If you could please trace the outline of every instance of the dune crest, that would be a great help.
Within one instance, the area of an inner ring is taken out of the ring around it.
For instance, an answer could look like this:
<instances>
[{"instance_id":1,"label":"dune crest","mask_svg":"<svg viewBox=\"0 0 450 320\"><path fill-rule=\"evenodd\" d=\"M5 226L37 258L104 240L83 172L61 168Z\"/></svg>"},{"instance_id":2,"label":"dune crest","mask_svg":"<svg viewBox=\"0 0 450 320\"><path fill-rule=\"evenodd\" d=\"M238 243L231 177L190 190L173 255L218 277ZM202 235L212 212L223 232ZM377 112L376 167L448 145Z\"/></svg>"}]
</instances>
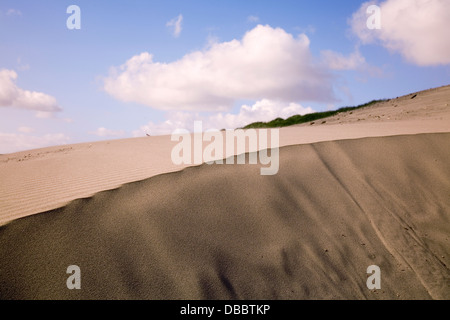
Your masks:
<instances>
[{"instance_id":1,"label":"dune crest","mask_svg":"<svg viewBox=\"0 0 450 320\"><path fill-rule=\"evenodd\" d=\"M164 173L182 170L188 165L175 165L171 159L171 152L176 144L168 135L124 139L59 146L0 155L0 225L19 218L64 206L72 200L91 196L100 191L117 188L122 184L144 179ZM450 85L423 91L393 99L350 112L344 112L311 125L307 124L281 128L279 145L284 146L336 140L423 133L450 132Z\"/></svg>"}]
</instances>

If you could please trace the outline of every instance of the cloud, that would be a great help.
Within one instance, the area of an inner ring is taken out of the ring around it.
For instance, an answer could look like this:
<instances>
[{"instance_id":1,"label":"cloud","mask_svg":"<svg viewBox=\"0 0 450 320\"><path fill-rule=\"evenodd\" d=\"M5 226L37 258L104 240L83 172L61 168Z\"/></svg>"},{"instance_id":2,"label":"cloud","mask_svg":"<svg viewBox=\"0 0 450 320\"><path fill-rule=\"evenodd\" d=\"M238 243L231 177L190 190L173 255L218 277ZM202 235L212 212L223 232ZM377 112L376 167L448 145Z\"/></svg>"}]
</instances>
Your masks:
<instances>
[{"instance_id":1,"label":"cloud","mask_svg":"<svg viewBox=\"0 0 450 320\"><path fill-rule=\"evenodd\" d=\"M309 107L305 108L299 104L291 102L287 104L280 101L275 101L267 99L263 99L256 102L251 106L246 105L242 105L238 114L224 113L219 113L209 117L207 121L212 128L222 129L220 128L232 129L244 126L253 122L260 121L270 121L278 117L287 118L293 115L299 114L303 115L307 113L311 113L315 111Z\"/></svg>"},{"instance_id":2,"label":"cloud","mask_svg":"<svg viewBox=\"0 0 450 320\"><path fill-rule=\"evenodd\" d=\"M6 13L7 16L22 16L22 12L20 10L14 9L10 8L12 9L8 9Z\"/></svg>"},{"instance_id":3,"label":"cloud","mask_svg":"<svg viewBox=\"0 0 450 320\"><path fill-rule=\"evenodd\" d=\"M349 21L352 31L364 44L373 43L379 44L391 51L399 53L409 62L421 66L443 65L450 64L450 38L447 31L450 30L450 21L449 17L450 7L450 1L446 0L387 0L379 4L381 17L381 29L368 29L366 23L369 16L366 12L367 7L372 4L376 4L378 2L372 1L362 4L358 11L354 13Z\"/></svg>"},{"instance_id":4,"label":"cloud","mask_svg":"<svg viewBox=\"0 0 450 320\"><path fill-rule=\"evenodd\" d=\"M151 121L147 124L142 126L137 130L133 131L132 134L135 137L141 137L147 134L152 135L163 135L170 134L178 129L183 129L192 130L193 128L194 121L198 120L202 120L198 114L187 112L182 112L178 111L174 112L173 111L168 114L168 119L163 122L155 123Z\"/></svg>"},{"instance_id":5,"label":"cloud","mask_svg":"<svg viewBox=\"0 0 450 320\"><path fill-rule=\"evenodd\" d=\"M228 42L214 43L205 50L192 52L171 63L162 63L153 61L153 56L147 52L134 56L119 68L112 68L108 77L104 78L104 90L118 100L143 104L155 108L165 110L228 111L236 100L259 100L263 98L287 102L294 101L310 101L331 102L335 101L332 85L332 76L329 71L316 64L310 52L308 36L301 34L296 37L279 28L260 25L247 32L241 40L233 40Z\"/></svg>"},{"instance_id":6,"label":"cloud","mask_svg":"<svg viewBox=\"0 0 450 320\"><path fill-rule=\"evenodd\" d=\"M297 26L293 29L302 33L309 34L313 34L317 31L316 30L315 26L309 24L305 27L301 27Z\"/></svg>"},{"instance_id":7,"label":"cloud","mask_svg":"<svg viewBox=\"0 0 450 320\"><path fill-rule=\"evenodd\" d=\"M23 71L29 70L30 68L29 64L26 64L22 63L22 61L21 57L18 57L17 60L17 66L18 70Z\"/></svg>"},{"instance_id":8,"label":"cloud","mask_svg":"<svg viewBox=\"0 0 450 320\"><path fill-rule=\"evenodd\" d=\"M38 111L37 111L35 115L36 118L41 119L51 119L61 121L68 123L72 123L75 121L71 118L61 118L57 116L54 112Z\"/></svg>"},{"instance_id":9,"label":"cloud","mask_svg":"<svg viewBox=\"0 0 450 320\"><path fill-rule=\"evenodd\" d=\"M13 107L49 113L55 112L63 110L58 105L55 98L49 95L40 92L24 90L20 88L14 83L17 78L17 73L12 70L2 69L0 72L0 107Z\"/></svg>"},{"instance_id":10,"label":"cloud","mask_svg":"<svg viewBox=\"0 0 450 320\"><path fill-rule=\"evenodd\" d=\"M30 133L34 131L34 129L30 127L25 126L21 126L20 128L19 126L17 130L22 133Z\"/></svg>"},{"instance_id":11,"label":"cloud","mask_svg":"<svg viewBox=\"0 0 450 320\"><path fill-rule=\"evenodd\" d=\"M177 38L180 34L182 30L182 24L183 16L180 14L175 18L167 22L166 25L167 27L171 28L173 36Z\"/></svg>"},{"instance_id":12,"label":"cloud","mask_svg":"<svg viewBox=\"0 0 450 320\"><path fill-rule=\"evenodd\" d=\"M329 68L333 70L355 70L360 68L365 65L366 65L366 61L364 57L363 57L358 50L352 53L348 56L344 56L343 54L330 50L324 50L320 52L323 61L327 66Z\"/></svg>"},{"instance_id":13,"label":"cloud","mask_svg":"<svg viewBox=\"0 0 450 320\"><path fill-rule=\"evenodd\" d=\"M46 119L53 118L55 117L53 112L42 111L38 111L37 113L36 111L36 118L42 119Z\"/></svg>"},{"instance_id":14,"label":"cloud","mask_svg":"<svg viewBox=\"0 0 450 320\"><path fill-rule=\"evenodd\" d=\"M203 122L203 129L235 129L257 121L269 121L278 117L287 118L293 115L311 113L315 111L309 107L306 108L296 103L284 103L280 101L276 101L263 99L250 106L243 104L237 114L227 113L217 113L210 115L201 115L197 113L185 112L170 112L169 119L161 123L155 123L151 122L137 130L133 132L133 136L138 137L143 136L147 133L153 135L157 135L170 134L178 129L186 129L192 131L194 122L200 120Z\"/></svg>"},{"instance_id":15,"label":"cloud","mask_svg":"<svg viewBox=\"0 0 450 320\"><path fill-rule=\"evenodd\" d=\"M384 73L383 69L379 67L375 66L369 64L359 51L357 46L354 51L347 56L346 56L341 53L330 50L324 50L320 52L322 63L324 63L325 67L331 70L340 71L351 70L358 71L364 75L364 77L359 79L362 81L367 81L365 76L377 77L382 77Z\"/></svg>"},{"instance_id":16,"label":"cloud","mask_svg":"<svg viewBox=\"0 0 450 320\"><path fill-rule=\"evenodd\" d=\"M259 17L257 16L251 15L247 17L247 21L250 22L257 22L259 21Z\"/></svg>"},{"instance_id":17,"label":"cloud","mask_svg":"<svg viewBox=\"0 0 450 320\"><path fill-rule=\"evenodd\" d=\"M71 138L61 133L53 134L48 134L41 136L32 136L24 134L8 133L4 133L0 132L0 153L11 153L26 150L56 145L60 145L67 144Z\"/></svg>"},{"instance_id":18,"label":"cloud","mask_svg":"<svg viewBox=\"0 0 450 320\"><path fill-rule=\"evenodd\" d=\"M88 133L96 135L100 137L117 137L124 136L125 132L126 131L120 130L113 130L107 129L103 127L101 127L96 130L97 131L90 132Z\"/></svg>"}]
</instances>

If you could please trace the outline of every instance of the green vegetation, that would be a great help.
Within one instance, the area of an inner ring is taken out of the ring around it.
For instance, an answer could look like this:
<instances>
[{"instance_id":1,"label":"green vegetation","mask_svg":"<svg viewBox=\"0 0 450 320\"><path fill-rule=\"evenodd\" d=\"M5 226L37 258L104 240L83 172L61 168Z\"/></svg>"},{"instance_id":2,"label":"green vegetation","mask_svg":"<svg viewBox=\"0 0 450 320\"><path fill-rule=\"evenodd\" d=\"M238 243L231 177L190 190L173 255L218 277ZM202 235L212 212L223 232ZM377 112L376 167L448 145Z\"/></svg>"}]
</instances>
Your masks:
<instances>
[{"instance_id":1,"label":"green vegetation","mask_svg":"<svg viewBox=\"0 0 450 320\"><path fill-rule=\"evenodd\" d=\"M386 99L382 99L380 100L373 100L367 103L356 106L350 107L343 107L336 110L320 112L312 113L303 115L294 115L286 119L277 118L269 122L255 122L247 125L242 129L257 128L269 128L282 127L314 121L328 117L333 116L339 113L344 112L351 111L362 108L367 107L376 103L386 101Z\"/></svg>"}]
</instances>

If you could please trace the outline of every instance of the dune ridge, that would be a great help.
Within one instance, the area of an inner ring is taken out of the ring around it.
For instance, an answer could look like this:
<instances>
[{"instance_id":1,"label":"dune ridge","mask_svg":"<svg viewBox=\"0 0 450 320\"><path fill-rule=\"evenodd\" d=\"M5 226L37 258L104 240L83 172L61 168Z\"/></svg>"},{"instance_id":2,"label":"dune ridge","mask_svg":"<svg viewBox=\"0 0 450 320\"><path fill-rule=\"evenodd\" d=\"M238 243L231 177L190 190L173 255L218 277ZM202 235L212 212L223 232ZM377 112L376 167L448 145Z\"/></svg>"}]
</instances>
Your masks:
<instances>
[{"instance_id":1,"label":"dune ridge","mask_svg":"<svg viewBox=\"0 0 450 320\"><path fill-rule=\"evenodd\" d=\"M74 200L60 208L15 220L0 228L0 299L337 299L450 299L450 165L450 132L331 141L280 147L280 170L275 176L260 176L259 165L202 165L125 184L115 189L96 193L90 197ZM66 267L74 264L81 268L81 290L68 290L66 286ZM381 269L381 290L369 290L366 286L366 270L369 265L378 265Z\"/></svg>"},{"instance_id":2,"label":"dune ridge","mask_svg":"<svg viewBox=\"0 0 450 320\"><path fill-rule=\"evenodd\" d=\"M170 155L175 143L167 135L138 138L133 138L58 146L0 155L0 225L15 219L64 206L72 200L91 196L100 191L117 188L122 184L144 179L164 173L182 170L189 165L173 165ZM344 112L332 117L323 119L312 125L308 123L280 129L280 146L314 143L324 141L422 133L450 132L450 85L410 94L350 112Z\"/></svg>"}]
</instances>

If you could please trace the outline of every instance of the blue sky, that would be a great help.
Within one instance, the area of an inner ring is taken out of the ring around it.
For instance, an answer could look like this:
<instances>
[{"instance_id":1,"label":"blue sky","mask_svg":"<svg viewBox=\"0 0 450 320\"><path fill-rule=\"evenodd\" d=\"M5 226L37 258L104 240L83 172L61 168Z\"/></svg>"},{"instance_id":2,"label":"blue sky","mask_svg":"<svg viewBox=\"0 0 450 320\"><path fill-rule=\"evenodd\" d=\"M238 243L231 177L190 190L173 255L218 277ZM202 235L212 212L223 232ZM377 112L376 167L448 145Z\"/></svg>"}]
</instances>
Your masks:
<instances>
[{"instance_id":1,"label":"blue sky","mask_svg":"<svg viewBox=\"0 0 450 320\"><path fill-rule=\"evenodd\" d=\"M0 4L0 70L4 70L0 82L0 154L57 144L82 142L167 133L185 127L190 130L194 120L203 120L210 128L237 127L248 121L269 120L276 117L359 104L373 99L394 97L416 91L449 84L450 74L450 48L447 32L450 26L445 14L449 8L448 1L420 1L390 0L375 2L381 9L381 30L369 30L365 24L367 3L360 1L90 1L41 1L3 0ZM71 4L80 7L81 29L68 30L65 22L71 14L65 12ZM178 35L169 21L179 21ZM403 11L404 20L398 18L399 6ZM243 40L246 34L253 39L251 43ZM286 91L282 88L278 79L286 83ZM252 62L252 53L261 65ZM134 62L120 68L134 57ZM285 76L276 70L287 70Z\"/></svg>"}]
</instances>

